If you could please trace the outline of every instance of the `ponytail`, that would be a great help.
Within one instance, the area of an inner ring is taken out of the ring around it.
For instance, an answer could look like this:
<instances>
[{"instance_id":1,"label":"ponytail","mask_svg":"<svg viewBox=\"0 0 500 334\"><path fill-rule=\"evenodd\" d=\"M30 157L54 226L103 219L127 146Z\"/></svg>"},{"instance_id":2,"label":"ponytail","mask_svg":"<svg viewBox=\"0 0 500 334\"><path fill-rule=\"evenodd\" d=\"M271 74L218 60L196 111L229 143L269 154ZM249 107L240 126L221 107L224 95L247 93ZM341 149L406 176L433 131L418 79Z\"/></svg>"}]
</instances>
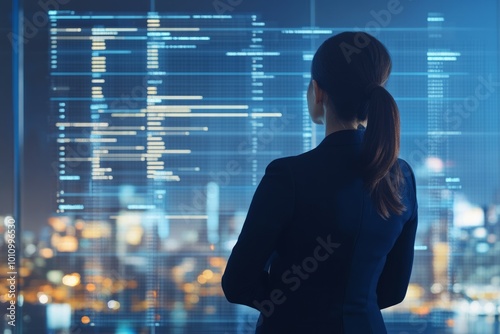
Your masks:
<instances>
[{"instance_id":1,"label":"ponytail","mask_svg":"<svg viewBox=\"0 0 500 334\"><path fill-rule=\"evenodd\" d=\"M365 95L368 97L366 107L363 111L364 115L358 115L368 117L368 123L364 136L362 150L362 165L365 185L369 191L379 213L384 219L388 219L391 214L401 215L405 209L400 191L400 187L403 180L402 174L397 161L399 153L400 143L400 120L398 107L393 97L383 86L372 83L366 88Z\"/></svg>"},{"instance_id":2,"label":"ponytail","mask_svg":"<svg viewBox=\"0 0 500 334\"><path fill-rule=\"evenodd\" d=\"M392 62L388 51L382 43L372 35L362 32L343 32L328 39L319 47L312 61L311 76L327 94L332 103L337 118L346 122L368 120L363 140L361 160L361 170L364 180L364 185L368 190L380 216L387 220L392 214L401 215L405 209L402 202L401 187L404 181L397 159L399 154L400 142L400 121L398 107L392 96L382 85L389 77L392 67ZM364 41L361 47L360 40Z\"/></svg>"}]
</instances>

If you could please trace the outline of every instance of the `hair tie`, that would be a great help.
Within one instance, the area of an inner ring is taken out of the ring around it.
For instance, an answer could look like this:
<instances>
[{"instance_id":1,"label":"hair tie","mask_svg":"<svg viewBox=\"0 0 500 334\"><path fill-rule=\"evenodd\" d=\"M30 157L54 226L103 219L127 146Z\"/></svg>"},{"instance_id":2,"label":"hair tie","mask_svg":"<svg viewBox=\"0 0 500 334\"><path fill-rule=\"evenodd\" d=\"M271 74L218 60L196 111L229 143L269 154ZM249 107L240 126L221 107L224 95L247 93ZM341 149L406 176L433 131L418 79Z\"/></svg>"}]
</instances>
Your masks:
<instances>
[{"instance_id":1,"label":"hair tie","mask_svg":"<svg viewBox=\"0 0 500 334\"><path fill-rule=\"evenodd\" d=\"M373 82L369 84L368 84L365 89L364 92L367 97L371 97L372 93L377 89L382 87L382 86L374 82Z\"/></svg>"}]
</instances>

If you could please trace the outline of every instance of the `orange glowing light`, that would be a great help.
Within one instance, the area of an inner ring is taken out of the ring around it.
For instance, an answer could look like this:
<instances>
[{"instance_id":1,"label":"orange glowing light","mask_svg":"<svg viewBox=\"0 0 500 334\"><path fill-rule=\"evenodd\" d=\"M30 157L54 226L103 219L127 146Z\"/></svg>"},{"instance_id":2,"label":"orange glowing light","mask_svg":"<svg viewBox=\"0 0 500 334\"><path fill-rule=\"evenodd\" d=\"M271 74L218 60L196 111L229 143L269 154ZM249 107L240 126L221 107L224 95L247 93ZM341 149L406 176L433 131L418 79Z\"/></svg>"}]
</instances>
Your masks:
<instances>
[{"instance_id":1,"label":"orange glowing light","mask_svg":"<svg viewBox=\"0 0 500 334\"><path fill-rule=\"evenodd\" d=\"M84 324L86 324L90 323L90 318L88 316L84 316L81 318L81 322Z\"/></svg>"},{"instance_id":2,"label":"orange glowing light","mask_svg":"<svg viewBox=\"0 0 500 334\"><path fill-rule=\"evenodd\" d=\"M80 275L77 273L74 273L70 274L63 276L62 281L63 284L70 287L74 287L80 284Z\"/></svg>"},{"instance_id":3,"label":"orange glowing light","mask_svg":"<svg viewBox=\"0 0 500 334\"><path fill-rule=\"evenodd\" d=\"M39 287L39 290L45 293L50 294L53 292L53 287L49 284L44 284Z\"/></svg>"},{"instance_id":4,"label":"orange glowing light","mask_svg":"<svg viewBox=\"0 0 500 334\"><path fill-rule=\"evenodd\" d=\"M195 304L199 302L199 298L198 296L193 294L190 294L186 296L186 302L191 304Z\"/></svg>"},{"instance_id":5,"label":"orange glowing light","mask_svg":"<svg viewBox=\"0 0 500 334\"><path fill-rule=\"evenodd\" d=\"M39 250L39 254L44 258L52 258L53 256L53 250L49 248L43 248Z\"/></svg>"},{"instance_id":6,"label":"orange glowing light","mask_svg":"<svg viewBox=\"0 0 500 334\"><path fill-rule=\"evenodd\" d=\"M202 275L207 281L211 279L214 275L214 274L211 270L207 269L203 271Z\"/></svg>"},{"instance_id":7,"label":"orange glowing light","mask_svg":"<svg viewBox=\"0 0 500 334\"><path fill-rule=\"evenodd\" d=\"M75 223L75 228L78 230L80 230L84 228L85 224L82 220L77 220Z\"/></svg>"},{"instance_id":8,"label":"orange glowing light","mask_svg":"<svg viewBox=\"0 0 500 334\"><path fill-rule=\"evenodd\" d=\"M430 312L430 308L427 306L421 306L414 309L414 313L420 315L428 315Z\"/></svg>"},{"instance_id":9,"label":"orange glowing light","mask_svg":"<svg viewBox=\"0 0 500 334\"><path fill-rule=\"evenodd\" d=\"M57 217L50 217L48 221L49 225L51 225L54 230L58 232L62 232L65 231L67 224L67 223L66 219Z\"/></svg>"},{"instance_id":10,"label":"orange glowing light","mask_svg":"<svg viewBox=\"0 0 500 334\"><path fill-rule=\"evenodd\" d=\"M185 283L184 286L184 292L189 293L193 293L195 289L195 286L191 283Z\"/></svg>"},{"instance_id":11,"label":"orange glowing light","mask_svg":"<svg viewBox=\"0 0 500 334\"><path fill-rule=\"evenodd\" d=\"M111 279L110 278L106 278L102 281L102 285L107 288L110 288L111 287L113 283Z\"/></svg>"},{"instance_id":12,"label":"orange glowing light","mask_svg":"<svg viewBox=\"0 0 500 334\"><path fill-rule=\"evenodd\" d=\"M19 273L21 277L28 277L31 273L31 269L25 267L21 267L20 269L19 267Z\"/></svg>"},{"instance_id":13,"label":"orange glowing light","mask_svg":"<svg viewBox=\"0 0 500 334\"><path fill-rule=\"evenodd\" d=\"M109 238L111 235L111 227L108 223L96 221L94 222L87 222L84 227L85 227L82 231L82 238L89 239Z\"/></svg>"},{"instance_id":14,"label":"orange glowing light","mask_svg":"<svg viewBox=\"0 0 500 334\"><path fill-rule=\"evenodd\" d=\"M220 257L211 257L209 261L210 261L210 265L214 267L220 267L224 265L224 260Z\"/></svg>"},{"instance_id":15,"label":"orange glowing light","mask_svg":"<svg viewBox=\"0 0 500 334\"><path fill-rule=\"evenodd\" d=\"M52 243L55 248L60 252L75 252L78 248L78 240L76 237L72 236L66 235L53 240ZM55 244L53 243L56 242Z\"/></svg>"},{"instance_id":16,"label":"orange glowing light","mask_svg":"<svg viewBox=\"0 0 500 334\"><path fill-rule=\"evenodd\" d=\"M65 287L61 286L54 289L54 290L51 294L52 298L57 302L62 302L68 299L68 291Z\"/></svg>"}]
</instances>

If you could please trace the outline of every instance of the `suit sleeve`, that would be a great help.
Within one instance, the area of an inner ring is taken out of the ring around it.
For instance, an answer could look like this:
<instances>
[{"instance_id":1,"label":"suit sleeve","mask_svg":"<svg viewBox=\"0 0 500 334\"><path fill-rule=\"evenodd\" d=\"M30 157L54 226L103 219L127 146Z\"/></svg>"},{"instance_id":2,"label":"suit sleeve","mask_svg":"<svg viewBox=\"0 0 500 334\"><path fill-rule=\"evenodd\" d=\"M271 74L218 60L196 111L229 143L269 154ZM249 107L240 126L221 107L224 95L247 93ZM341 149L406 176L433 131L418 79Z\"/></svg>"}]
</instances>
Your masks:
<instances>
[{"instance_id":1,"label":"suit sleeve","mask_svg":"<svg viewBox=\"0 0 500 334\"><path fill-rule=\"evenodd\" d=\"M242 230L229 258L222 280L222 288L227 299L231 302L257 308L257 302L269 298L268 279L268 272L265 267L274 250L278 239L283 232L287 223L291 220L294 204L294 186L289 167L285 163L284 159L278 159L269 164L263 177L255 192L245 221Z\"/></svg>"},{"instance_id":2,"label":"suit sleeve","mask_svg":"<svg viewBox=\"0 0 500 334\"><path fill-rule=\"evenodd\" d=\"M379 280L377 288L378 304L380 309L386 308L397 304L403 301L405 297L409 283L412 270L414 255L414 247L418 221L418 207L416 195L416 187L414 174L408 164L406 164L411 177L413 189L411 195L414 204L413 211L410 219L405 223L402 231L391 250L387 256L385 265Z\"/></svg>"}]
</instances>

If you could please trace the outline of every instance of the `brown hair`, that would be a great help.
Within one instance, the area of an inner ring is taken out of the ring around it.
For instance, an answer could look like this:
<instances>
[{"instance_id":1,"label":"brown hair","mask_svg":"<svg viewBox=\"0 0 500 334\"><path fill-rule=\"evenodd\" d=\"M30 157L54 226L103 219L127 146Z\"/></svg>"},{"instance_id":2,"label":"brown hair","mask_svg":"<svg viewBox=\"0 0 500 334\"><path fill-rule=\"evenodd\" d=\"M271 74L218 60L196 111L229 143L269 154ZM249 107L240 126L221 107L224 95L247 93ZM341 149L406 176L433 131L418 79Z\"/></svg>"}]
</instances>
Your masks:
<instances>
[{"instance_id":1,"label":"brown hair","mask_svg":"<svg viewBox=\"0 0 500 334\"><path fill-rule=\"evenodd\" d=\"M392 214L400 215L405 209L403 204L400 190L403 180L400 168L397 162L400 145L400 120L398 107L393 97L384 87L392 68L392 62L386 47L378 40L369 34L362 32L343 32L328 39L319 47L312 61L311 76L326 93L333 104L336 112L336 116L345 121L359 120L363 121L368 119L368 124L364 135L361 159L361 167L363 171L364 183L375 203L379 215L386 219Z\"/></svg>"}]
</instances>

